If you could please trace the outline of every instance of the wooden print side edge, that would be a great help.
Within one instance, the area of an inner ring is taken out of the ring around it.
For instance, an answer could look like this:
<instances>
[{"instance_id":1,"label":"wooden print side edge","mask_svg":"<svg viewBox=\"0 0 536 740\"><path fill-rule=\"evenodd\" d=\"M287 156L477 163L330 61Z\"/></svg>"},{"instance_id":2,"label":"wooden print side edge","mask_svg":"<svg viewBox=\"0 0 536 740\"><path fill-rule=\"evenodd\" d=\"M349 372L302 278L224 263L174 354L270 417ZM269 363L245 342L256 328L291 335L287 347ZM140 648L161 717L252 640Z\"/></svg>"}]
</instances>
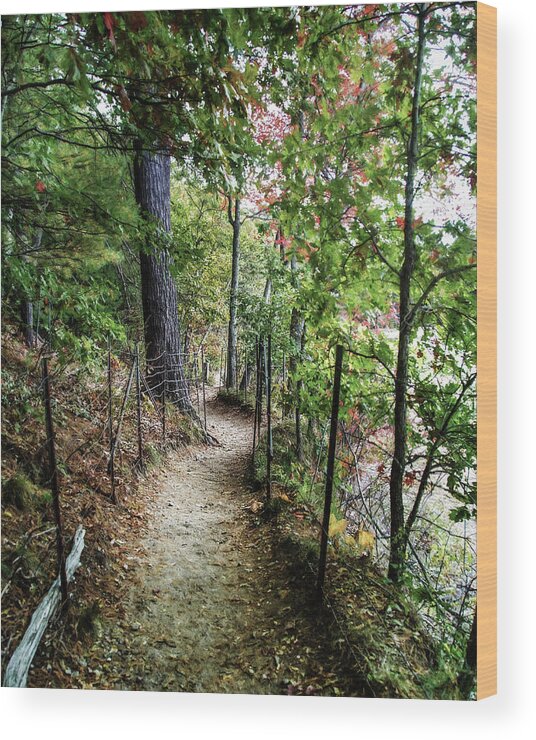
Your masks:
<instances>
[{"instance_id":1,"label":"wooden print side edge","mask_svg":"<svg viewBox=\"0 0 536 740\"><path fill-rule=\"evenodd\" d=\"M497 193L497 137L497 72L496 68L497 18L496 8L477 2L477 261L478 265L477 290L477 499L478 503L477 526L477 700L497 693L497 506L496 502L497 400L497 319L496 219Z\"/></svg>"}]
</instances>

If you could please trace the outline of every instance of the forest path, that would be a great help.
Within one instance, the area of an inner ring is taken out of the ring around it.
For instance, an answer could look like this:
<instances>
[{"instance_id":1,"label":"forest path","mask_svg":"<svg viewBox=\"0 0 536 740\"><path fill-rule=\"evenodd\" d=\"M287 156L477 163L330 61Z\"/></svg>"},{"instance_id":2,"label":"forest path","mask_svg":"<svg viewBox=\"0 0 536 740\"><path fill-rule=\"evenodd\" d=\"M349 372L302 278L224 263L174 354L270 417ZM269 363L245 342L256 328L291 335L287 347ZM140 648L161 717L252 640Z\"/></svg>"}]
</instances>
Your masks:
<instances>
[{"instance_id":1,"label":"forest path","mask_svg":"<svg viewBox=\"0 0 536 740\"><path fill-rule=\"evenodd\" d=\"M256 497L246 483L253 424L242 413L211 398L208 404L208 429L222 444L218 447L201 447L168 455L164 469L156 475L148 514L149 526L141 544L143 553L136 567L130 571L123 619L114 625L104 625L99 648L108 655L108 664L102 677L93 683L95 688L105 687L123 689L243 693L310 693L336 682L336 666L329 667L333 660L311 618L304 609L303 596L289 581L288 565L278 560L266 527L256 527L250 504Z\"/></svg>"}]
</instances>

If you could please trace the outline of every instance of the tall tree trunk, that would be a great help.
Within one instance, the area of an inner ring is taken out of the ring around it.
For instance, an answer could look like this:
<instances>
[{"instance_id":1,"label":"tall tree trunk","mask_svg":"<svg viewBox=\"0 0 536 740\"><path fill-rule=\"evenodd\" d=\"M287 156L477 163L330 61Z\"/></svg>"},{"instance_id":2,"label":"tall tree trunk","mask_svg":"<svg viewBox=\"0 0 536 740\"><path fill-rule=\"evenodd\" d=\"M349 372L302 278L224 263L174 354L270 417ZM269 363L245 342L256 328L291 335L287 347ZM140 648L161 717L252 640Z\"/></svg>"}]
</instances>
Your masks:
<instances>
[{"instance_id":1,"label":"tall tree trunk","mask_svg":"<svg viewBox=\"0 0 536 740\"><path fill-rule=\"evenodd\" d=\"M389 578L395 583L399 582L405 564L406 552L406 544L404 520L403 481L406 465L407 427L407 395L409 346L413 321L410 320L412 279L415 267L416 253L413 220L414 211L415 179L418 163L420 118L419 114L425 41L425 21L427 8L421 6L418 17L418 39L412 107L410 140L408 146L405 192L404 258L400 276L400 310L397 364L395 380L394 437L394 452L390 475L390 557L388 571Z\"/></svg>"},{"instance_id":2,"label":"tall tree trunk","mask_svg":"<svg viewBox=\"0 0 536 740\"><path fill-rule=\"evenodd\" d=\"M33 326L33 303L26 299L21 300L21 319L25 342L28 347L32 347L34 344L35 338Z\"/></svg>"},{"instance_id":3,"label":"tall tree trunk","mask_svg":"<svg viewBox=\"0 0 536 740\"><path fill-rule=\"evenodd\" d=\"M166 244L171 227L170 216L170 176L171 160L169 154L163 151L153 153L142 151L140 146L134 161L134 181L136 201L149 225L154 227L154 231L149 230L148 241L140 255L141 280L145 347L148 379L157 393L161 392L164 378L163 361L165 352L167 360L166 378L167 382L166 396L183 410L193 415L193 411L184 374L178 314L177 289L170 270L172 261Z\"/></svg>"},{"instance_id":4,"label":"tall tree trunk","mask_svg":"<svg viewBox=\"0 0 536 740\"><path fill-rule=\"evenodd\" d=\"M271 301L272 281L271 274L269 274L266 279L263 294L263 298L265 305L269 305Z\"/></svg>"},{"instance_id":5,"label":"tall tree trunk","mask_svg":"<svg viewBox=\"0 0 536 740\"><path fill-rule=\"evenodd\" d=\"M289 376L288 385L289 395L291 399L289 413L294 405L296 441L296 453L299 460L302 455L302 442L300 401L301 383L294 381L303 347L305 323L297 307L293 306L291 314L290 329L291 350L289 360ZM298 270L296 253L293 253L290 261L291 277L291 285L297 292L298 286ZM302 141L306 141L305 120L304 112L301 107L298 113L298 125Z\"/></svg>"},{"instance_id":6,"label":"tall tree trunk","mask_svg":"<svg viewBox=\"0 0 536 740\"><path fill-rule=\"evenodd\" d=\"M33 303L30 296L24 295L21 300L20 305L20 311L21 325L24 336L25 342L28 347L32 347L35 342ZM32 251L35 255L40 249L43 236L43 228L38 227L35 234L32 246ZM16 228L17 237L22 240L22 236L19 227ZM30 257L24 254L23 261L28 264L30 261Z\"/></svg>"},{"instance_id":7,"label":"tall tree trunk","mask_svg":"<svg viewBox=\"0 0 536 740\"><path fill-rule=\"evenodd\" d=\"M239 386L239 390L243 391L248 389L252 378L254 375L255 366L250 359L247 359L246 363Z\"/></svg>"},{"instance_id":8,"label":"tall tree trunk","mask_svg":"<svg viewBox=\"0 0 536 740\"><path fill-rule=\"evenodd\" d=\"M296 425L296 444L298 451L301 446L300 412L299 408L300 404L300 384L294 380L295 378L299 363L300 356L302 352L302 342L304 334L305 322L297 307L293 306L291 314L290 325L290 331L291 349L289 359L289 376L288 385L289 395L292 399L290 406L294 408ZM291 284L296 290L298 286L297 269L297 260L295 255L293 255L290 262L291 268Z\"/></svg>"},{"instance_id":9,"label":"tall tree trunk","mask_svg":"<svg viewBox=\"0 0 536 740\"><path fill-rule=\"evenodd\" d=\"M240 245L240 199L236 197L234 208L234 217L232 211L232 202L229 197L228 215L229 221L233 228L232 257L232 265L229 310L228 342L227 349L227 367L226 388L231 389L235 387L237 383L237 368L236 364L237 350L237 304L239 269Z\"/></svg>"},{"instance_id":10,"label":"tall tree trunk","mask_svg":"<svg viewBox=\"0 0 536 740\"><path fill-rule=\"evenodd\" d=\"M296 446L296 453L297 459L301 461L303 456L302 434L301 411L301 401L302 383L301 379L296 381L295 396L295 424ZM302 321L300 343L300 357L304 356L306 334L304 321Z\"/></svg>"}]
</instances>

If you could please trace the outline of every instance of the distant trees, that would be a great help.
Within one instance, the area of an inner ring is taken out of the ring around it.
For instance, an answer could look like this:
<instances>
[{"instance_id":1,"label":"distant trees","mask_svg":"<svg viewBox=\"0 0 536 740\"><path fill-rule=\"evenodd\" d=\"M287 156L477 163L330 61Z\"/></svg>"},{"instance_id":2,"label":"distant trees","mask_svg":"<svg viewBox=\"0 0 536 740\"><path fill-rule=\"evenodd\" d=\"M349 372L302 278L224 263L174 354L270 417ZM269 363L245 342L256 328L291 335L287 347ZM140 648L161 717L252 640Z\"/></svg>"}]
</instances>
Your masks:
<instances>
[{"instance_id":1,"label":"distant trees","mask_svg":"<svg viewBox=\"0 0 536 740\"><path fill-rule=\"evenodd\" d=\"M227 348L227 364L226 387L233 389L237 384L237 305L239 272L240 250L240 197L234 198L228 197L228 220L233 229L232 246L232 263L230 281L229 314Z\"/></svg>"},{"instance_id":2,"label":"distant trees","mask_svg":"<svg viewBox=\"0 0 536 740\"><path fill-rule=\"evenodd\" d=\"M8 162L6 184L12 172L16 181L24 171L33 170L39 186L30 199L37 200L51 185L38 179L44 167L50 170L46 147L76 153L86 150L134 156L134 193L144 224L142 228L133 209L129 223L117 223L132 244L140 244L140 279L143 327L148 365L150 371L165 347L175 354L176 377L170 377L172 396L186 409L190 407L183 376L177 296L172 274L168 239L170 232L170 156L195 163L202 171L226 174L228 151L234 158L241 149L237 142L246 123L245 99L252 97L254 77L240 69L241 51L261 29L245 22L256 17L247 11L173 11L35 16L6 18L3 28L3 67L2 114L8 111L4 127L4 152ZM5 225L18 224L28 242L32 240L31 205L26 206L27 222L12 210L21 206L21 198L5 199ZM107 193L91 203L90 212L109 217L111 225L116 220L113 205L118 198ZM231 348L236 346L236 310L238 256L232 261L235 267L231 303ZM50 222L56 214L50 207L44 227L43 249L57 230ZM79 235L81 206L70 203L67 226L76 223ZM267 24L285 19L286 12L261 13ZM233 252L238 254L240 217L235 218ZM21 297L26 326L31 307L25 292ZM29 148L36 152L28 167L20 168ZM130 234L124 232L124 226L132 226ZM233 130L227 125L232 116Z\"/></svg>"},{"instance_id":3,"label":"distant trees","mask_svg":"<svg viewBox=\"0 0 536 740\"><path fill-rule=\"evenodd\" d=\"M348 345L356 359L352 396L357 400L364 397L377 425L388 422L393 429L389 482L390 578L399 583L405 571L409 539L425 492L434 487L440 459L452 493L463 505L455 516L470 516L474 510L472 485L458 455L460 438L451 432L462 416L467 419L474 410L474 284L475 264L474 215L470 213L475 164L474 75L474 13L460 4L449 7L419 4L386 8L365 5L342 11L343 21L334 9L321 14L313 29L304 27L298 47L301 75L308 80L300 107L309 125L306 140L297 127L277 148L284 176L278 214L304 273L300 302L308 306L307 323L312 331ZM396 343L371 330L364 311L375 311L397 323ZM424 346L415 358L416 335L433 353L433 364L427 368ZM474 427L471 423L464 438L473 460ZM442 449L451 442L452 461L458 460L456 473ZM427 454L418 451L424 439L415 426L424 425ZM464 358L462 372L452 364L456 355ZM444 58L431 55L430 48L443 47ZM442 203L433 211L429 204L434 198ZM460 311L468 318L464 327L460 321ZM443 393L447 382L452 396Z\"/></svg>"},{"instance_id":4,"label":"distant trees","mask_svg":"<svg viewBox=\"0 0 536 740\"><path fill-rule=\"evenodd\" d=\"M472 686L473 664L474 553L463 545L463 575L452 564L450 529L470 532L476 512L476 428L475 395L476 370L475 107L475 12L465 5L416 4L328 9L316 15L314 24L301 26L297 50L303 95L299 103L307 125L307 137L301 136L298 126L272 145L273 158L281 173L274 213L285 234L292 235L287 248L299 267L298 300L307 324L306 362L291 368L291 376L304 386L297 409L316 422L329 414L323 389L329 386L333 368L327 348L342 343L347 349L347 370L343 378L341 422L356 438L343 434L339 474L344 484L347 453L357 471L352 491L360 517L375 531L389 578L400 587L409 587L429 616L432 611L457 653L465 655L464 687ZM449 508L441 530L428 519L435 506ZM455 584L445 578L450 567L459 574ZM459 599L461 617L452 611L450 599Z\"/></svg>"}]
</instances>

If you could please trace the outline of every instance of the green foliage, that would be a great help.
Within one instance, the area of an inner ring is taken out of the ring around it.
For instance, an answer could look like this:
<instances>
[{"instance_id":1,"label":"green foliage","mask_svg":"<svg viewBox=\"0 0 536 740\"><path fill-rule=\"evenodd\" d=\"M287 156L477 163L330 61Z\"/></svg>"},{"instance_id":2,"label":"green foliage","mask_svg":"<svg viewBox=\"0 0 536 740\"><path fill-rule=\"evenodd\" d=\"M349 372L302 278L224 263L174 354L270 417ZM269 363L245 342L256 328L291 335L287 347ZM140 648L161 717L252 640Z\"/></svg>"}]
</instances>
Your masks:
<instances>
[{"instance_id":1,"label":"green foliage","mask_svg":"<svg viewBox=\"0 0 536 740\"><path fill-rule=\"evenodd\" d=\"M29 479L21 473L17 473L2 484L2 503L7 506L12 506L22 511L32 507L35 496L35 487Z\"/></svg>"}]
</instances>

